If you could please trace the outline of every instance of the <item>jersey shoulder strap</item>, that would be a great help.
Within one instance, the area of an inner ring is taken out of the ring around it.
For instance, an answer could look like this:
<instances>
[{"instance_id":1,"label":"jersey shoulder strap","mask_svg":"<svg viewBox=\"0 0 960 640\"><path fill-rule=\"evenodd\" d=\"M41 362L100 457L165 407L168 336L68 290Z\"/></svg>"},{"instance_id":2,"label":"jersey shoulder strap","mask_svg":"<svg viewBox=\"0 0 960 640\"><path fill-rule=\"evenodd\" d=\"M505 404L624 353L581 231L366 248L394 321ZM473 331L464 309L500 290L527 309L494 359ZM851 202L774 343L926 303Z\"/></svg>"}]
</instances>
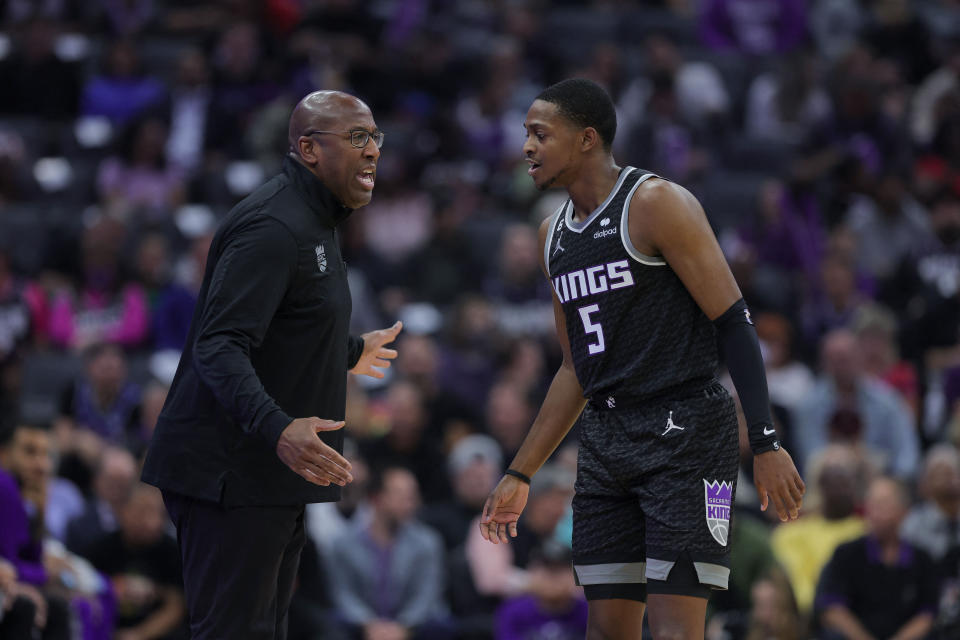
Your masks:
<instances>
[{"instance_id":1,"label":"jersey shoulder strap","mask_svg":"<svg viewBox=\"0 0 960 640\"><path fill-rule=\"evenodd\" d=\"M666 266L666 262L663 257L647 256L636 249L631 239L629 231L629 222L630 206L634 195L637 190L643 183L652 178L661 178L656 174L638 169L636 172L639 177L635 183L630 189L623 206L621 217L620 230L621 240L624 248L630 257L642 264L649 266Z\"/></svg>"},{"instance_id":2,"label":"jersey shoulder strap","mask_svg":"<svg viewBox=\"0 0 960 640\"><path fill-rule=\"evenodd\" d=\"M548 277L551 275L550 266L551 246L552 246L555 233L560 230L564 223L563 216L567 206L570 201L568 197L550 217L550 223L544 245L544 263Z\"/></svg>"}]
</instances>

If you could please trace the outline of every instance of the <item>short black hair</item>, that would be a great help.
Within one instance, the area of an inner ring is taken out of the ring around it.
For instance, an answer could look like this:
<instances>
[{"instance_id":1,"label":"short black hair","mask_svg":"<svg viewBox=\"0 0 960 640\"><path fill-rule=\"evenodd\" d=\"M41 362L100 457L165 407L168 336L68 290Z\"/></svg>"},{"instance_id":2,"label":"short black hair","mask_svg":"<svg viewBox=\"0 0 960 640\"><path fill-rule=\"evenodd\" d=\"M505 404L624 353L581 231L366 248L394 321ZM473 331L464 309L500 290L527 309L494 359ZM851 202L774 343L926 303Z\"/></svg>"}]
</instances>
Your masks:
<instances>
[{"instance_id":1,"label":"short black hair","mask_svg":"<svg viewBox=\"0 0 960 640\"><path fill-rule=\"evenodd\" d=\"M413 470L408 466L401 464L390 464L382 468L374 465L370 465L366 488L367 495L370 497L375 497L379 495L384 491L386 483L386 477L393 472L401 471L413 474Z\"/></svg>"},{"instance_id":2,"label":"short black hair","mask_svg":"<svg viewBox=\"0 0 960 640\"><path fill-rule=\"evenodd\" d=\"M554 104L562 115L579 127L583 128L592 127L599 133L606 151L611 148L616 132L617 125L615 108L612 100L606 90L598 84L587 79L575 78L561 81L549 87L539 94L536 99Z\"/></svg>"}]
</instances>

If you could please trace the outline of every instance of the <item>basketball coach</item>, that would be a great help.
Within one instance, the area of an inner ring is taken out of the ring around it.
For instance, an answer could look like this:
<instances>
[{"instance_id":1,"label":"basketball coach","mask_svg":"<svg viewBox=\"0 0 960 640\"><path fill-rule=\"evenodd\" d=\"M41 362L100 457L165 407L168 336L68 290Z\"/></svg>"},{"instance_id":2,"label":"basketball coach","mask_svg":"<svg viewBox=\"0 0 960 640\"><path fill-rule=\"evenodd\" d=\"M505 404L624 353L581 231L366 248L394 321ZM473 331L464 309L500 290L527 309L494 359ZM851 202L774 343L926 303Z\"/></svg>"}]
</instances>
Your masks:
<instances>
[{"instance_id":1,"label":"basketball coach","mask_svg":"<svg viewBox=\"0 0 960 640\"><path fill-rule=\"evenodd\" d=\"M352 480L350 463L342 456L347 371L381 378L397 352L385 347L399 334L401 324L357 337L348 334L352 303L336 228L353 210L370 203L383 138L366 103L341 92L320 91L309 94L295 107L289 122L290 151L281 172L233 208L223 221L211 245L201 290L184 351L145 461L143 480L160 488L178 535L192 639L283 639L301 549L305 541L304 508L307 503L339 500L341 487Z\"/></svg>"}]
</instances>

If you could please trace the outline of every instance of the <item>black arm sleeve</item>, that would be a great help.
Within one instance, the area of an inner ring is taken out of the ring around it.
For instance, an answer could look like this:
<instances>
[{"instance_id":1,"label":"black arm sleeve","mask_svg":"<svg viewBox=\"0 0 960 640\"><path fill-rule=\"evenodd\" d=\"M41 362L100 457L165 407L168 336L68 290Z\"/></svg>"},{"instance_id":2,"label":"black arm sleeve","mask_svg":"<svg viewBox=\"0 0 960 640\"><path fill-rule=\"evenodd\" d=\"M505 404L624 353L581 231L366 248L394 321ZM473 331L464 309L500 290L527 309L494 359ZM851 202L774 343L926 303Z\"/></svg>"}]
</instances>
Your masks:
<instances>
[{"instance_id":1,"label":"black arm sleeve","mask_svg":"<svg viewBox=\"0 0 960 640\"><path fill-rule=\"evenodd\" d=\"M233 234L218 257L199 322L193 353L194 368L235 422L247 433L260 433L274 448L281 433L292 420L266 391L250 360L251 350L260 345L296 271L297 247L294 238L282 224L263 215Z\"/></svg>"},{"instance_id":2,"label":"black arm sleeve","mask_svg":"<svg viewBox=\"0 0 960 640\"><path fill-rule=\"evenodd\" d=\"M358 336L350 335L348 338L348 355L347 359L348 363L348 370L353 368L359 360L362 354L365 344L364 339Z\"/></svg>"},{"instance_id":3,"label":"black arm sleeve","mask_svg":"<svg viewBox=\"0 0 960 640\"><path fill-rule=\"evenodd\" d=\"M755 454L779 448L779 442L773 425L764 366L756 332L744 300L741 298L713 322L718 330L719 349L738 394L747 424L751 449Z\"/></svg>"}]
</instances>

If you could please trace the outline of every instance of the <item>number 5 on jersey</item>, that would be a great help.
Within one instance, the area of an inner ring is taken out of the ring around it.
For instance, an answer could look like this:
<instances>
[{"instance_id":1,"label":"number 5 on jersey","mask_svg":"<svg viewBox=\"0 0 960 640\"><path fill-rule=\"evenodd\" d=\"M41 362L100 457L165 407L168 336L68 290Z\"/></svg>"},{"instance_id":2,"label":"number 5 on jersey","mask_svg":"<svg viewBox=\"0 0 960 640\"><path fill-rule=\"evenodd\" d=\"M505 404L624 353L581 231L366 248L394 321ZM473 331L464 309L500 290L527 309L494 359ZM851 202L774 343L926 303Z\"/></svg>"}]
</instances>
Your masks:
<instances>
[{"instance_id":1,"label":"number 5 on jersey","mask_svg":"<svg viewBox=\"0 0 960 640\"><path fill-rule=\"evenodd\" d=\"M599 311L599 304L592 304L578 309L584 328L586 334L596 334L596 342L588 345L588 350L590 355L594 355L603 352L605 349L604 337L602 327L600 323L595 323L591 320L590 315Z\"/></svg>"}]
</instances>

